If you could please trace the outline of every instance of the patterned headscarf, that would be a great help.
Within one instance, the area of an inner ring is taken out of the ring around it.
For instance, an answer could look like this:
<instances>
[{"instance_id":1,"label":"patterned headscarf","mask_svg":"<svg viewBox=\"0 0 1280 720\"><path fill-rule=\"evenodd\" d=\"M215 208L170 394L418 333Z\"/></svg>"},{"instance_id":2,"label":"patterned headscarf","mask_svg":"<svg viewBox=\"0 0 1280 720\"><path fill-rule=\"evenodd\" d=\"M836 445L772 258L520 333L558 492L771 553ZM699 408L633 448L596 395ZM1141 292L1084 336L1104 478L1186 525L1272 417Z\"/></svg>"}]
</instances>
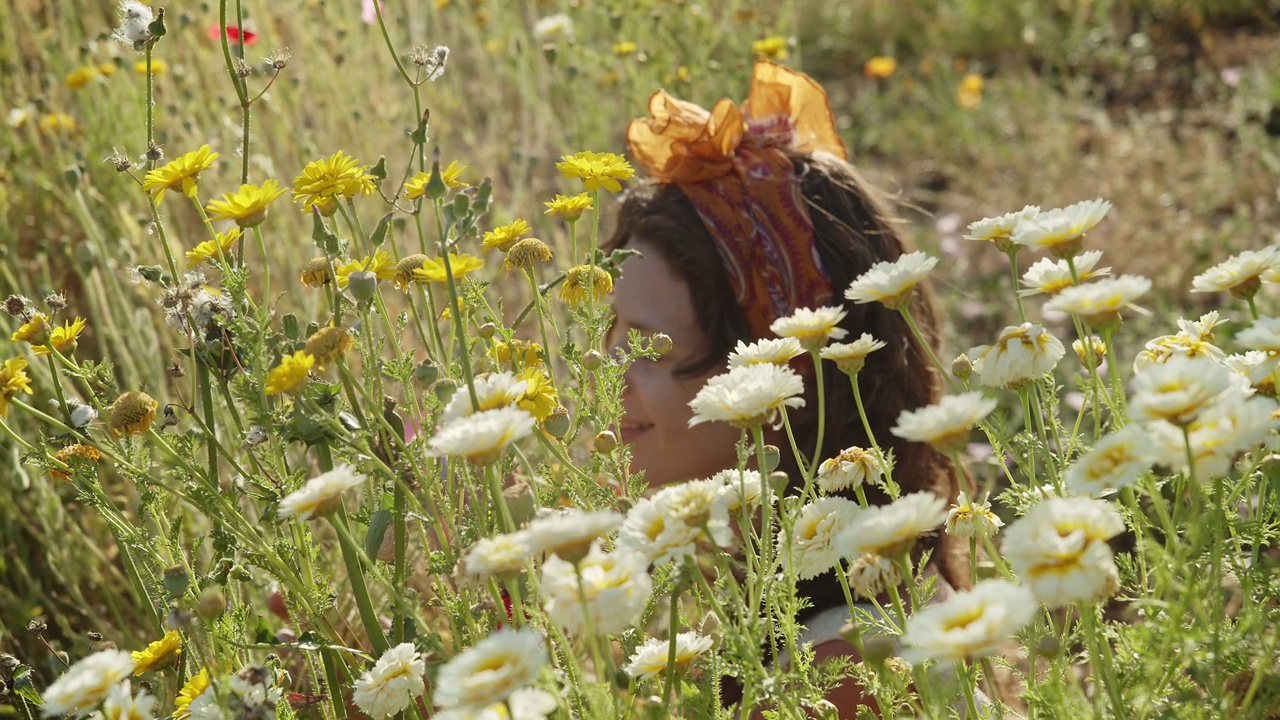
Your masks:
<instances>
[{"instance_id":1,"label":"patterned headscarf","mask_svg":"<svg viewBox=\"0 0 1280 720\"><path fill-rule=\"evenodd\" d=\"M709 111L659 90L649 98L650 118L633 120L628 126L627 137L633 159L658 181L677 184L692 203L715 242L740 305L756 338L768 337L771 322L800 308L823 306L834 297L829 279L816 251L812 222L788 151L805 152L824 151L845 160L846 150L838 135L825 90L806 74L763 60L755 64L748 99L741 108L724 98Z\"/></svg>"}]
</instances>

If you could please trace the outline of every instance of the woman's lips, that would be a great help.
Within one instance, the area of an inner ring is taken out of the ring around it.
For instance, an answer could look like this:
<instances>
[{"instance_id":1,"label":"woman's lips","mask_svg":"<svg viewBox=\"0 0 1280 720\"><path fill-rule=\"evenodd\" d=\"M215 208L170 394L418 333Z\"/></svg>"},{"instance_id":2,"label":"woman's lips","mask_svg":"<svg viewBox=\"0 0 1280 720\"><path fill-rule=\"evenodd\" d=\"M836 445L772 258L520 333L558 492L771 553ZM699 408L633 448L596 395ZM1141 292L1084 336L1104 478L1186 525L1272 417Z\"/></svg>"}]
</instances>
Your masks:
<instances>
[{"instance_id":1,"label":"woman's lips","mask_svg":"<svg viewBox=\"0 0 1280 720\"><path fill-rule=\"evenodd\" d=\"M619 422L618 427L622 442L628 444L632 444L642 435L653 427L653 423L646 423L624 420Z\"/></svg>"}]
</instances>

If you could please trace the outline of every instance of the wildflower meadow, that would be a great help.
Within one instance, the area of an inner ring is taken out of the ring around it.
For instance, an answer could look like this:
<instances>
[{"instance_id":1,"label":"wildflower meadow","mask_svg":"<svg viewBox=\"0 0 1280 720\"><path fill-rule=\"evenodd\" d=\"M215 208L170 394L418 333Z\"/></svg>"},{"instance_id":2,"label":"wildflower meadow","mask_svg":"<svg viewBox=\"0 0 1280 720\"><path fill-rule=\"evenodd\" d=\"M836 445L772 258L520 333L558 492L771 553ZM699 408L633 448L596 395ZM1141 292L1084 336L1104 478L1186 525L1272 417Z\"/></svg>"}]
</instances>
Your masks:
<instances>
[{"instance_id":1,"label":"wildflower meadow","mask_svg":"<svg viewBox=\"0 0 1280 720\"><path fill-rule=\"evenodd\" d=\"M1213 58L1212 32L1277 26L1275 3L983 3L943 0L896 8L884 3L485 0L154 3L16 0L4 13L6 139L0 140L5 338L0 357L0 717L123 720L269 718L1280 718L1280 462L1280 356L1279 67L1234 61L1183 85L1170 55L1188 31ZM918 332L909 300L931 283L947 328L931 362L945 390L940 402L902 413L888 436L823 459L796 443L790 420L810 385L850 384L865 424L859 373L884 339L843 334L841 307L802 308L772 324L774 337L739 346L692 402L693 424L724 423L739 433L737 468L653 489L633 467L620 425L628 370L662 362L674 344L663 332L611 334L611 293L637 251L607 246L619 195L641 181L621 134L655 89L702 101L740 97L758 59L796 66L824 81L856 164L898 198L919 250L876 264L837 294L849 302L883 304ZM849 610L839 633L858 654L826 658L804 639L802 582L825 576L838 585ZM924 442L949 459L963 490L955 501L901 490L889 441ZM943 594L923 538L957 538L970 585ZM849 682L871 699L855 709L827 699ZM1114 100L1141 85L1152 97ZM791 442L766 444L770 427Z\"/></svg>"}]
</instances>

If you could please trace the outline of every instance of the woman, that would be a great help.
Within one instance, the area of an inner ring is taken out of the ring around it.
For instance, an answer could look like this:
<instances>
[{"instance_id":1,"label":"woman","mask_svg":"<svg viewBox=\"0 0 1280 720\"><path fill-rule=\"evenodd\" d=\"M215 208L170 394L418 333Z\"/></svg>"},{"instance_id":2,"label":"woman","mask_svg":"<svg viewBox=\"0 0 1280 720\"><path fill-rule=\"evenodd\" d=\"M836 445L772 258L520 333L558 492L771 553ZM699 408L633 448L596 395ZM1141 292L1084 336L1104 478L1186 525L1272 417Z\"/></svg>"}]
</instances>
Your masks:
<instances>
[{"instance_id":1,"label":"woman","mask_svg":"<svg viewBox=\"0 0 1280 720\"><path fill-rule=\"evenodd\" d=\"M888 346L870 355L858 383L875 439L895 457L894 477L905 493L927 489L949 500L957 495L956 481L947 460L926 446L900 440L888 432L901 412L937 401L941 384L924 351L899 314L878 304L857 305L841 300L844 288L875 263L900 257L906 244L875 193L848 163L822 88L806 75L763 61L756 65L749 98L742 111L725 99L710 112L658 92L650 101L651 119L632 121L627 134L633 159L654 179L626 195L610 246L635 248L644 255L628 260L615 287L613 341L623 342L631 330L667 333L674 349L657 361L639 361L628 372L620 434L632 447L634 467L654 486L703 477L736 465L738 430L722 422L688 426L692 413L688 404L708 378L724 372L726 359L737 343L772 337L770 323L799 309L842 304L847 314L840 324L852 340L867 332ZM820 458L830 458L849 447L870 447L847 378L828 362L824 369L827 423ZM854 654L835 632L847 617L842 591L832 574L799 585L814 603L803 618L819 657ZM812 453L818 435L813 367L793 361L806 380L807 404L790 415L800 448ZM935 345L938 326L930 294L917 292L910 312ZM935 566L948 581L964 577L940 536L931 541ZM839 707L853 707L861 695L848 683L831 698ZM794 459L784 452L782 468L794 482L801 475ZM768 442L787 448L785 436L774 430ZM889 501L871 487L868 498L873 504Z\"/></svg>"}]
</instances>

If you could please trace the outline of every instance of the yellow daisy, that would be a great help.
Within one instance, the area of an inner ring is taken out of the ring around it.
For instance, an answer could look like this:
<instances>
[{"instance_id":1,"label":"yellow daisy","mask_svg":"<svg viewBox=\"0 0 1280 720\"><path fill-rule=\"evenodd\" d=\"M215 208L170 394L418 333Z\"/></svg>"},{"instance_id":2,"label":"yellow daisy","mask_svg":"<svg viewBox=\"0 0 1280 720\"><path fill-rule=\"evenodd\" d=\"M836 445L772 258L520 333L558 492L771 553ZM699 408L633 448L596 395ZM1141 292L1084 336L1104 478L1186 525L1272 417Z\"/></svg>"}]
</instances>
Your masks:
<instances>
[{"instance_id":1,"label":"yellow daisy","mask_svg":"<svg viewBox=\"0 0 1280 720\"><path fill-rule=\"evenodd\" d=\"M210 240L199 243L192 251L186 251L187 267L192 268L218 256L219 244L224 254L230 252L242 235L240 228L236 227L222 233L216 233L217 242Z\"/></svg>"},{"instance_id":2,"label":"yellow daisy","mask_svg":"<svg viewBox=\"0 0 1280 720\"><path fill-rule=\"evenodd\" d=\"M175 708L173 717L181 719L190 716L188 708L192 702L210 687L210 680L208 668L202 668L200 672L189 679L180 690L174 702Z\"/></svg>"},{"instance_id":3,"label":"yellow daisy","mask_svg":"<svg viewBox=\"0 0 1280 720\"><path fill-rule=\"evenodd\" d=\"M560 290L560 298L572 305L578 305L585 300L589 287L594 298L597 302L613 290L613 277L602 268L585 265L579 265L568 270L566 279Z\"/></svg>"},{"instance_id":4,"label":"yellow daisy","mask_svg":"<svg viewBox=\"0 0 1280 720\"><path fill-rule=\"evenodd\" d=\"M319 330L308 339L304 351L314 357L316 365L322 369L345 353L354 343L350 335L344 328L329 326Z\"/></svg>"},{"instance_id":5,"label":"yellow daisy","mask_svg":"<svg viewBox=\"0 0 1280 720\"><path fill-rule=\"evenodd\" d=\"M210 202L206 207L212 219L233 219L240 228L252 228L266 219L268 205L287 191L274 180L269 178L260 185L242 184L237 192L224 194L223 199Z\"/></svg>"},{"instance_id":6,"label":"yellow daisy","mask_svg":"<svg viewBox=\"0 0 1280 720\"><path fill-rule=\"evenodd\" d=\"M32 394L31 381L25 372L28 363L25 358L13 358L4 362L0 369L0 417L8 418L9 401L19 393Z\"/></svg>"},{"instance_id":7,"label":"yellow daisy","mask_svg":"<svg viewBox=\"0 0 1280 720\"><path fill-rule=\"evenodd\" d=\"M529 233L531 229L525 220L519 218L509 223L484 233L482 241L482 249L487 250L497 249L505 252L523 235Z\"/></svg>"},{"instance_id":8,"label":"yellow daisy","mask_svg":"<svg viewBox=\"0 0 1280 720\"><path fill-rule=\"evenodd\" d=\"M890 56L875 56L868 60L864 66L864 75L871 78L880 79L884 79L893 75L897 68L897 63L896 59Z\"/></svg>"},{"instance_id":9,"label":"yellow daisy","mask_svg":"<svg viewBox=\"0 0 1280 720\"><path fill-rule=\"evenodd\" d=\"M19 328L11 337L12 341L17 342L25 342L33 344L38 341L43 341L46 337L48 326L48 317L41 313L36 313L31 319L19 327Z\"/></svg>"},{"instance_id":10,"label":"yellow daisy","mask_svg":"<svg viewBox=\"0 0 1280 720\"><path fill-rule=\"evenodd\" d=\"M150 670L161 666L180 653L182 648L182 640L180 634L175 630L168 630L162 638L149 644L144 650L131 652L131 656L135 663L134 676L141 675Z\"/></svg>"},{"instance_id":11,"label":"yellow daisy","mask_svg":"<svg viewBox=\"0 0 1280 720\"><path fill-rule=\"evenodd\" d=\"M63 326L54 328L50 336L49 345L33 345L32 351L38 355L46 355L51 354L50 345L60 353L74 351L79 336L86 326L86 319L77 316L73 321L67 321Z\"/></svg>"},{"instance_id":12,"label":"yellow daisy","mask_svg":"<svg viewBox=\"0 0 1280 720\"><path fill-rule=\"evenodd\" d=\"M413 271L415 280L438 283L447 283L447 278L443 258L427 259L421 267ZM484 261L477 257L467 254L457 254L449 253L450 268L455 279L459 279L484 266Z\"/></svg>"},{"instance_id":13,"label":"yellow daisy","mask_svg":"<svg viewBox=\"0 0 1280 720\"><path fill-rule=\"evenodd\" d=\"M627 41L624 41L613 44L612 51L615 55L622 56L628 56L633 54L637 51L638 47L635 42Z\"/></svg>"},{"instance_id":14,"label":"yellow daisy","mask_svg":"<svg viewBox=\"0 0 1280 720\"><path fill-rule=\"evenodd\" d=\"M752 48L753 52L758 56L773 60L785 60L788 56L788 42L786 37L776 35L761 39L753 43Z\"/></svg>"},{"instance_id":15,"label":"yellow daisy","mask_svg":"<svg viewBox=\"0 0 1280 720\"><path fill-rule=\"evenodd\" d=\"M540 422L548 418L554 411L558 405L558 392L544 368L537 366L530 366L516 376L527 384L527 388L525 392L517 402L517 407L524 410L532 415Z\"/></svg>"},{"instance_id":16,"label":"yellow daisy","mask_svg":"<svg viewBox=\"0 0 1280 720\"><path fill-rule=\"evenodd\" d=\"M331 156L308 163L293 183L293 201L302 203L304 210L309 212L314 205L324 214L326 210L332 211L331 201L339 197L349 199L357 196L374 194L376 187L376 179L365 171L356 160L340 150Z\"/></svg>"},{"instance_id":17,"label":"yellow daisy","mask_svg":"<svg viewBox=\"0 0 1280 720\"><path fill-rule=\"evenodd\" d=\"M583 151L572 155L562 156L562 161L556 165L564 177L574 177L582 179L586 190L593 191L602 187L612 192L622 191L619 181L634 177L634 169L625 158L614 153L597 153L590 151Z\"/></svg>"},{"instance_id":18,"label":"yellow daisy","mask_svg":"<svg viewBox=\"0 0 1280 720\"><path fill-rule=\"evenodd\" d=\"M65 77L64 82L67 88L74 90L82 88L91 82L100 74L97 68L92 66L86 66L77 69L69 73Z\"/></svg>"},{"instance_id":19,"label":"yellow daisy","mask_svg":"<svg viewBox=\"0 0 1280 720\"><path fill-rule=\"evenodd\" d=\"M406 185L406 198L411 200L423 196L432 176L431 171L417 173ZM458 164L457 161L451 161L448 166L441 171L441 176L447 188L467 187L467 183L458 180L466 166Z\"/></svg>"},{"instance_id":20,"label":"yellow daisy","mask_svg":"<svg viewBox=\"0 0 1280 720\"><path fill-rule=\"evenodd\" d=\"M160 76L166 74L168 70L167 62L160 58L152 58L151 70L152 76ZM147 64L145 60L140 60L134 63L134 73L140 75L147 75Z\"/></svg>"},{"instance_id":21,"label":"yellow daisy","mask_svg":"<svg viewBox=\"0 0 1280 720\"><path fill-rule=\"evenodd\" d=\"M572 196L566 196L557 194L553 200L544 202L547 209L547 214L553 214L561 216L566 222L573 222L579 219L583 213L593 208L593 200L590 194L584 193Z\"/></svg>"},{"instance_id":22,"label":"yellow daisy","mask_svg":"<svg viewBox=\"0 0 1280 720\"><path fill-rule=\"evenodd\" d=\"M359 271L373 272L379 280L389 280L395 277L397 270L397 265L386 251L376 251L373 256L366 256L359 260L352 260L336 268L335 274L339 287L346 289L351 273Z\"/></svg>"},{"instance_id":23,"label":"yellow daisy","mask_svg":"<svg viewBox=\"0 0 1280 720\"><path fill-rule=\"evenodd\" d=\"M307 381L309 371L315 364L316 358L303 349L291 355L284 356L279 364L267 374L265 392L269 397L283 393L296 394Z\"/></svg>"},{"instance_id":24,"label":"yellow daisy","mask_svg":"<svg viewBox=\"0 0 1280 720\"><path fill-rule=\"evenodd\" d=\"M197 150L189 152L162 166L148 172L144 179L143 187L146 192L154 192L157 204L161 201L166 190L179 189L185 194L194 198L196 194L198 177L200 173L211 168L219 155L206 144Z\"/></svg>"},{"instance_id":25,"label":"yellow daisy","mask_svg":"<svg viewBox=\"0 0 1280 720\"><path fill-rule=\"evenodd\" d=\"M489 353L494 360L501 364L512 364L516 369L531 367L540 363L542 347L539 343L517 339L508 342L497 340L493 342Z\"/></svg>"}]
</instances>

